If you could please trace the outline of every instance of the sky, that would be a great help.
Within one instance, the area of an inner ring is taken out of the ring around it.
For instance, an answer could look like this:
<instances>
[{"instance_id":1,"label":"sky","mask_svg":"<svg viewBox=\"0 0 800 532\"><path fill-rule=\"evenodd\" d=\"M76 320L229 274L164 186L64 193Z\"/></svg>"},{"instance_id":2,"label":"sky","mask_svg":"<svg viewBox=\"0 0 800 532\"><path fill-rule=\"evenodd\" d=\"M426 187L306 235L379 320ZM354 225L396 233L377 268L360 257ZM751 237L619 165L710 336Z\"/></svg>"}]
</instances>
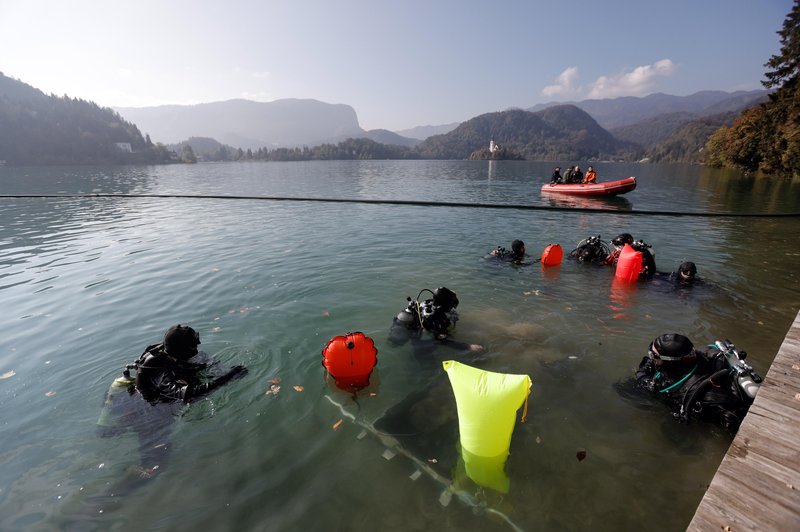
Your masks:
<instances>
[{"instance_id":1,"label":"sky","mask_svg":"<svg viewBox=\"0 0 800 532\"><path fill-rule=\"evenodd\" d=\"M792 0L498 0L488 1L458 0L259 0L194 1L176 0L0 0L0 71L46 92L90 100L107 107L141 107L170 104L187 105L240 98L265 102L288 98L307 98L354 107L362 128L398 131L418 126L461 122L483 113L533 106L538 103L645 95L658 92L683 96L702 90L760 90L767 59L781 50L777 33L793 4Z\"/></svg>"}]
</instances>

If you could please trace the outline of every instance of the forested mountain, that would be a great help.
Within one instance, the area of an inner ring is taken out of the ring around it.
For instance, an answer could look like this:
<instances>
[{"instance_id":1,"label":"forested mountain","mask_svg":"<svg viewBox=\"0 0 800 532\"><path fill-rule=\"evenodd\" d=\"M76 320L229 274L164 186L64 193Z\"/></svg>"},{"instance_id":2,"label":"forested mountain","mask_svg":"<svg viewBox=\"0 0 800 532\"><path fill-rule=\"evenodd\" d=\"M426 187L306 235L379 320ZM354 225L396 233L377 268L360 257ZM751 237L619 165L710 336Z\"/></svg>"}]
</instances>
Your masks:
<instances>
[{"instance_id":1,"label":"forested mountain","mask_svg":"<svg viewBox=\"0 0 800 532\"><path fill-rule=\"evenodd\" d=\"M527 159L540 160L568 160L621 159L635 152L635 147L616 139L585 112L571 104L546 109L535 113L522 110L512 110L481 115L463 123L450 133L430 137L416 148L422 158L441 159L464 159L473 152L487 145L489 139L494 139L500 146L521 154Z\"/></svg>"},{"instance_id":2,"label":"forested mountain","mask_svg":"<svg viewBox=\"0 0 800 532\"><path fill-rule=\"evenodd\" d=\"M766 98L768 91L764 90L740 91L731 93L720 91L702 91L686 96L677 96L657 93L642 97L621 97L612 99L590 100L569 103L578 107L588 113L603 127L607 129L617 128L639 122L659 115L682 112L691 113L698 117L712 115L747 107ZM556 103L534 105L530 110L534 112L562 104Z\"/></svg>"},{"instance_id":3,"label":"forested mountain","mask_svg":"<svg viewBox=\"0 0 800 532\"><path fill-rule=\"evenodd\" d=\"M124 120L112 110L81 99L48 95L29 85L0 73L0 159L11 165L64 164L88 164L149 163L170 161L170 155L163 146L153 145L149 138L144 138L136 126Z\"/></svg>"},{"instance_id":4,"label":"forested mountain","mask_svg":"<svg viewBox=\"0 0 800 532\"><path fill-rule=\"evenodd\" d=\"M461 124L457 122L455 123L447 124L435 126L431 125L414 127L409 129L394 132L404 137L413 139L422 140L435 135L449 133Z\"/></svg>"},{"instance_id":5,"label":"forested mountain","mask_svg":"<svg viewBox=\"0 0 800 532\"><path fill-rule=\"evenodd\" d=\"M706 162L707 153L705 148L709 138L722 127L730 125L739 114L735 112L729 112L700 118L681 124L668 138L648 146L643 156L651 162L665 162L702 163Z\"/></svg>"},{"instance_id":6,"label":"forested mountain","mask_svg":"<svg viewBox=\"0 0 800 532\"><path fill-rule=\"evenodd\" d=\"M659 115L655 117L648 118L637 123L610 129L609 132L614 135L617 139L637 144L643 147L648 146L666 140L681 126L697 118L697 114L686 112L678 112Z\"/></svg>"},{"instance_id":7,"label":"forested mountain","mask_svg":"<svg viewBox=\"0 0 800 532\"><path fill-rule=\"evenodd\" d=\"M185 141L166 146L171 150L178 154L183 154L187 147L191 149L191 153L200 161L222 161L239 160L241 151L234 147L223 144L211 138L201 137L192 137Z\"/></svg>"},{"instance_id":8,"label":"forested mountain","mask_svg":"<svg viewBox=\"0 0 800 532\"><path fill-rule=\"evenodd\" d=\"M401 146L412 147L419 144L420 140L402 136L394 132L383 129L377 129L371 130L356 138L365 138L383 144Z\"/></svg>"}]
</instances>

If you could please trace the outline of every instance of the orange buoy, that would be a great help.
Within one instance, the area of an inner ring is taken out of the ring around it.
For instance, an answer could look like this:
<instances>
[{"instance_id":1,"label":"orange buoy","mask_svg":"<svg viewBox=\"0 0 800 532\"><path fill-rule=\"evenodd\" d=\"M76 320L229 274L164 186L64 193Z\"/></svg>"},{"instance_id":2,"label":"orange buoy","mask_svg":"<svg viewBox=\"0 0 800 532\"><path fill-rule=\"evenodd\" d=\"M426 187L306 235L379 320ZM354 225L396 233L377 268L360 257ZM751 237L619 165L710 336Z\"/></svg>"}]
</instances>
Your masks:
<instances>
[{"instance_id":1,"label":"orange buoy","mask_svg":"<svg viewBox=\"0 0 800 532\"><path fill-rule=\"evenodd\" d=\"M340 387L355 388L366 387L369 383L369 378L377 362L377 350L372 339L360 332L356 332L341 336L336 336L331 339L322 350L323 359L322 364Z\"/></svg>"},{"instance_id":2,"label":"orange buoy","mask_svg":"<svg viewBox=\"0 0 800 532\"><path fill-rule=\"evenodd\" d=\"M562 247L558 244L551 244L546 246L542 253L541 262L542 266L554 266L558 265L562 262L563 256L563 251Z\"/></svg>"},{"instance_id":3,"label":"orange buoy","mask_svg":"<svg viewBox=\"0 0 800 532\"><path fill-rule=\"evenodd\" d=\"M633 282L637 280L639 276L643 271L643 267L642 252L634 250L629 244L625 244L619 256L616 267L615 274L616 278L629 282Z\"/></svg>"}]
</instances>

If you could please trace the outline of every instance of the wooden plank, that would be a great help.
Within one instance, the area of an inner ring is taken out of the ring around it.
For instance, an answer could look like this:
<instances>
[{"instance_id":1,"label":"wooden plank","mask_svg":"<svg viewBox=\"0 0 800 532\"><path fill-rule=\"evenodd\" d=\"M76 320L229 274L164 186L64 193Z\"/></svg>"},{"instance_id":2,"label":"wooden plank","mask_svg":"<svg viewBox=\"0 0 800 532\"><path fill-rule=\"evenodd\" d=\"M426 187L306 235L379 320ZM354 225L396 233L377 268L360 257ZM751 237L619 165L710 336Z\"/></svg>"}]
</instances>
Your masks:
<instances>
[{"instance_id":1,"label":"wooden plank","mask_svg":"<svg viewBox=\"0 0 800 532\"><path fill-rule=\"evenodd\" d=\"M720 530L800 530L800 312L798 312L767 374L759 392L688 527L691 531Z\"/></svg>"}]
</instances>

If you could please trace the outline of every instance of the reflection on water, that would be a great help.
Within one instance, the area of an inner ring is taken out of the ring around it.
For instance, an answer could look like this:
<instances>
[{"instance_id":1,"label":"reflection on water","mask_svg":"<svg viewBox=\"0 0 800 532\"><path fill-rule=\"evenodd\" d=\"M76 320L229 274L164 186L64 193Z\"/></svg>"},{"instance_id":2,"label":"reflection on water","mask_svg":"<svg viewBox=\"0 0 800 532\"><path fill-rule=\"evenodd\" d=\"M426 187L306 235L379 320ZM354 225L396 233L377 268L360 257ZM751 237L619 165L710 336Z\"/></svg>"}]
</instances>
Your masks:
<instances>
[{"instance_id":1,"label":"reflection on water","mask_svg":"<svg viewBox=\"0 0 800 532\"><path fill-rule=\"evenodd\" d=\"M445 489L427 469L525 529L634 528L655 520L666 530L684 530L731 439L720 430L700 424L679 425L658 409L643 409L619 396L612 385L629 377L655 336L667 332L685 333L697 344L727 337L747 351L758 372L765 373L799 307L797 219L722 219L558 212L158 198L73 198L69 199L0 199L0 329L0 402L4 435L0 448L0 527L6 530L74 528L208 527L244 529L477 530L507 527ZM493 169L484 162L355 162L351 161L113 168L0 168L0 186L4 194L78 192L213 194L379 198L549 205L537 190L549 176L553 164L497 161ZM201 333L204 349L227 365L246 364L251 374L191 406L173 425L171 462L154 478L101 513L89 500L124 478L139 460L136 435L97 440L94 426L107 388L123 367L175 322L189 322ZM533 382L528 421L515 427L505 471L510 489L505 496L470 479L458 442L458 414L440 361L455 357L452 351L433 348L430 361L417 360L409 347L389 343L391 319L406 306L405 297L440 285L454 289L461 300L454 340L483 344L484 352L457 355L458 360L490 371L531 375ZM746 212L799 211L798 182L755 178L689 166L599 165L600 179L637 174L639 187L624 197L632 209ZM611 269L565 261L558 267L496 265L482 259L493 248L521 238L534 259L548 243L560 243L566 252L587 235L610 237L628 231L655 246L657 269L666 275L687 259L696 262L703 284L679 289L660 276L652 281L617 287ZM326 382L320 351L332 336L361 330L375 340L379 358L372 389L355 397ZM367 425L393 436L407 453L388 459L382 438L362 435ZM652 500L671 500L671 512L661 513ZM280 393L266 395L274 379L280 379ZM324 396L338 401L352 419Z\"/></svg>"}]
</instances>

